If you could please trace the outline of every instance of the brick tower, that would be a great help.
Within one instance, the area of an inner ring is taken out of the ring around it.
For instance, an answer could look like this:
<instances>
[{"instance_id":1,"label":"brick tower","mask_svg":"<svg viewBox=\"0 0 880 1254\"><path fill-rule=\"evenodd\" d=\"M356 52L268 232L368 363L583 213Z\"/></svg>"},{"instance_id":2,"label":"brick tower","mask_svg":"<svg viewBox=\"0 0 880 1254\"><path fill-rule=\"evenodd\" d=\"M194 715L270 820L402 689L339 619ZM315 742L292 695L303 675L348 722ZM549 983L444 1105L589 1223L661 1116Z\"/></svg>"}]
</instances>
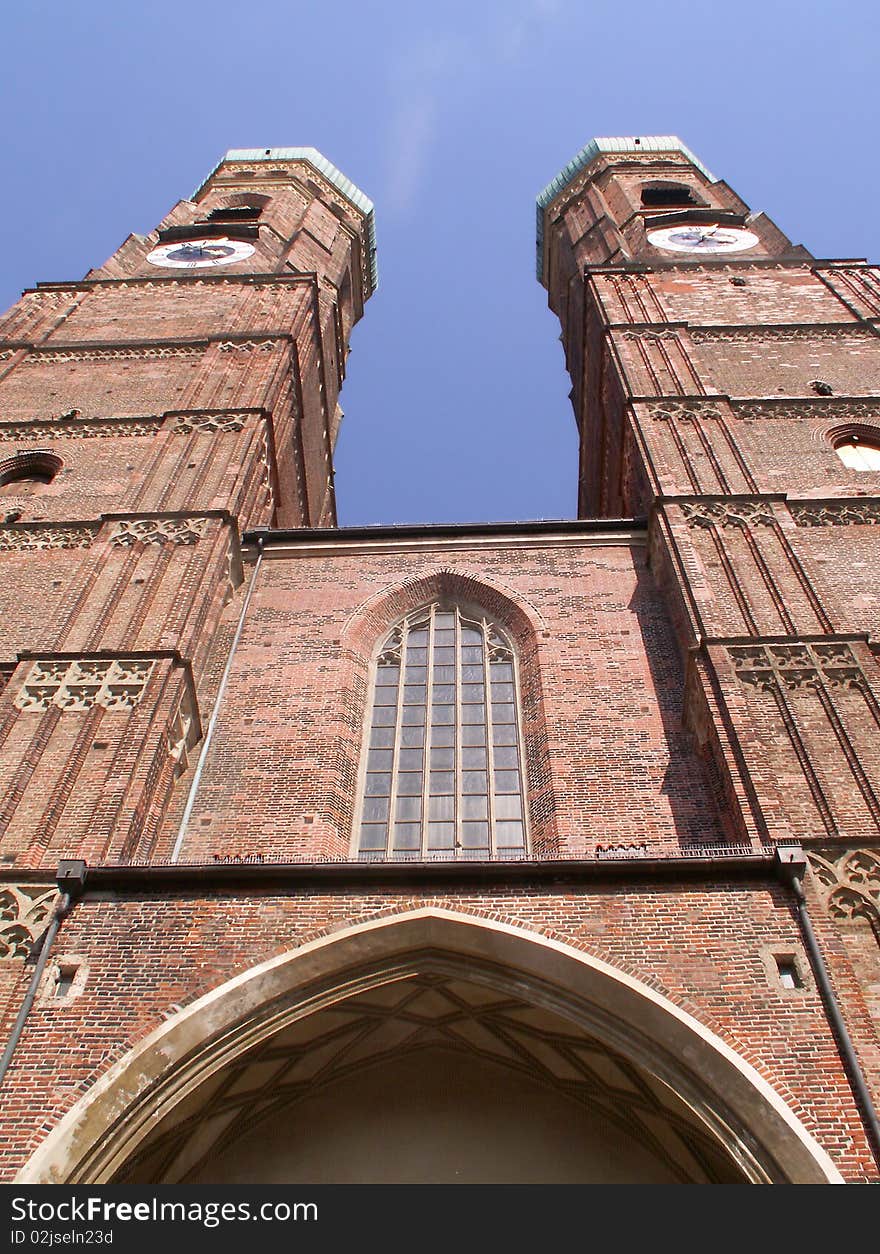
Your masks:
<instances>
[{"instance_id":1,"label":"brick tower","mask_svg":"<svg viewBox=\"0 0 880 1254\"><path fill-rule=\"evenodd\" d=\"M708 173L677 139L593 140L538 199L538 270L561 321L581 448L579 521L336 529L331 464L349 333L375 283L371 203L313 149L234 150L150 238L133 237L87 280L28 291L2 323L0 525L0 751L5 1061L1 1171L20 1182L620 1181L876 1181L878 1057L878 684L875 654L880 425L877 273L861 263L819 263Z\"/></svg>"}]
</instances>

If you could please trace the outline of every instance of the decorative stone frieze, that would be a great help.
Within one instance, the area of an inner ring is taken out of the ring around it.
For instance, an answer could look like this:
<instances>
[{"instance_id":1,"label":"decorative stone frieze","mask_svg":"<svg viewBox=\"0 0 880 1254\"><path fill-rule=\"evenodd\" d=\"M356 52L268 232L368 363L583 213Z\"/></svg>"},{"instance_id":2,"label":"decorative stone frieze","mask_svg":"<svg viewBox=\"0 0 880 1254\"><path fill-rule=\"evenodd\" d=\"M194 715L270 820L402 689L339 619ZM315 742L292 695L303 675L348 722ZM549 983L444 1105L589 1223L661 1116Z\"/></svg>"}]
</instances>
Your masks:
<instances>
[{"instance_id":1,"label":"decorative stone frieze","mask_svg":"<svg viewBox=\"0 0 880 1254\"><path fill-rule=\"evenodd\" d=\"M857 660L849 645L833 642L828 644L805 644L731 646L729 652L739 679L745 684L765 690L770 690L777 685L791 691L814 689L821 683L828 688L865 690L866 680Z\"/></svg>"},{"instance_id":2,"label":"decorative stone frieze","mask_svg":"<svg viewBox=\"0 0 880 1254\"><path fill-rule=\"evenodd\" d=\"M81 291L67 287L57 288L42 286L25 293L23 298L27 303L46 304L52 305L65 304L79 300L84 295Z\"/></svg>"},{"instance_id":3,"label":"decorative stone frieze","mask_svg":"<svg viewBox=\"0 0 880 1254\"><path fill-rule=\"evenodd\" d=\"M86 420L81 423L30 423L0 424L0 440L14 440L17 445L26 440L70 439L110 439L128 435L155 435L159 428L159 418L153 423L117 421L119 423L90 423Z\"/></svg>"},{"instance_id":4,"label":"decorative stone frieze","mask_svg":"<svg viewBox=\"0 0 880 1254\"><path fill-rule=\"evenodd\" d=\"M136 706L142 697L155 663L145 659L81 659L76 661L50 660L35 662L14 702L19 710L30 712L45 712L54 706L65 711L85 711L97 706L110 710L128 710Z\"/></svg>"},{"instance_id":5,"label":"decorative stone frieze","mask_svg":"<svg viewBox=\"0 0 880 1254\"><path fill-rule=\"evenodd\" d=\"M109 347L72 346L56 349L32 349L24 359L22 365L35 365L63 363L75 361L87 361L178 358L201 356L204 352L205 343L196 344L166 344L124 345Z\"/></svg>"},{"instance_id":6,"label":"decorative stone frieze","mask_svg":"<svg viewBox=\"0 0 880 1254\"><path fill-rule=\"evenodd\" d=\"M257 351L272 352L280 337L275 336L267 338L256 338L241 340L218 341L217 348L222 352L252 352Z\"/></svg>"},{"instance_id":7,"label":"decorative stone frieze","mask_svg":"<svg viewBox=\"0 0 880 1254\"><path fill-rule=\"evenodd\" d=\"M880 501L847 500L831 502L789 502L789 510L797 526L806 527L860 525L880 525Z\"/></svg>"},{"instance_id":8,"label":"decorative stone frieze","mask_svg":"<svg viewBox=\"0 0 880 1254\"><path fill-rule=\"evenodd\" d=\"M44 422L8 424L0 424L0 441L6 440L18 443L56 438L112 438L155 435L162 420L158 418L154 421L142 420L104 422L96 421Z\"/></svg>"},{"instance_id":9,"label":"decorative stone frieze","mask_svg":"<svg viewBox=\"0 0 880 1254\"><path fill-rule=\"evenodd\" d=\"M207 517L150 518L128 519L117 522L110 536L111 544L123 546L130 546L137 543L152 544L194 544L204 535L208 522Z\"/></svg>"},{"instance_id":10,"label":"decorative stone frieze","mask_svg":"<svg viewBox=\"0 0 880 1254\"><path fill-rule=\"evenodd\" d=\"M200 413L179 415L175 417L170 429L173 433L178 434L197 432L214 433L236 432L242 430L249 415L238 413L218 412L220 413Z\"/></svg>"},{"instance_id":11,"label":"decorative stone frieze","mask_svg":"<svg viewBox=\"0 0 880 1254\"><path fill-rule=\"evenodd\" d=\"M748 400L735 400L730 402L734 416L742 420L775 419L790 421L804 421L826 417L830 421L839 422L847 419L874 422L880 421L880 399L838 397L830 398L813 395L795 400L781 400L765 399L760 401Z\"/></svg>"},{"instance_id":12,"label":"decorative stone frieze","mask_svg":"<svg viewBox=\"0 0 880 1254\"><path fill-rule=\"evenodd\" d=\"M838 324L821 324L750 326L706 326L689 328L690 339L695 343L732 343L760 341L790 342L800 340L836 340L853 335L861 337L873 334L871 329L854 322Z\"/></svg>"},{"instance_id":13,"label":"decorative stone frieze","mask_svg":"<svg viewBox=\"0 0 880 1254\"><path fill-rule=\"evenodd\" d=\"M690 402L664 400L650 406L650 413L653 420L658 421L669 421L676 420L684 422L695 422L701 419L717 420L721 418L721 412L714 406L697 400Z\"/></svg>"},{"instance_id":14,"label":"decorative stone frieze","mask_svg":"<svg viewBox=\"0 0 880 1254\"><path fill-rule=\"evenodd\" d=\"M661 340L674 341L680 338L678 330L666 329L661 330L645 327L647 328L632 329L622 332L622 338L626 340L643 340L656 341Z\"/></svg>"},{"instance_id":15,"label":"decorative stone frieze","mask_svg":"<svg viewBox=\"0 0 880 1254\"><path fill-rule=\"evenodd\" d=\"M33 944L42 933L47 925L58 892L54 886L9 883L4 881L0 886L0 959L27 957Z\"/></svg>"},{"instance_id":16,"label":"decorative stone frieze","mask_svg":"<svg viewBox=\"0 0 880 1254\"><path fill-rule=\"evenodd\" d=\"M776 520L771 506L759 500L734 500L720 501L704 500L700 502L682 502L681 507L689 526L708 528L716 525L723 528L736 527L740 528L750 525L765 525L772 526Z\"/></svg>"},{"instance_id":17,"label":"decorative stone frieze","mask_svg":"<svg viewBox=\"0 0 880 1254\"><path fill-rule=\"evenodd\" d=\"M68 549L89 547L94 539L96 528L85 526L32 526L0 527L0 551L31 551L47 549Z\"/></svg>"}]
</instances>

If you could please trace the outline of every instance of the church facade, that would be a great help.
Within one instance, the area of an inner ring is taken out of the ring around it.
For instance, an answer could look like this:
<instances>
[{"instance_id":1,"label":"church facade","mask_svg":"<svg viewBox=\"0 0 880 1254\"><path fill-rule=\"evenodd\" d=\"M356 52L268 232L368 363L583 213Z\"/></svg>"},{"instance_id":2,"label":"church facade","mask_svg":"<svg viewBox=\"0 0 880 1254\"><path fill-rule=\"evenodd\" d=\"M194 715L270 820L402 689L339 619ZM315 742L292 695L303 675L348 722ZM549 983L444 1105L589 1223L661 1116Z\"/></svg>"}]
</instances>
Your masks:
<instances>
[{"instance_id":1,"label":"church facade","mask_svg":"<svg viewBox=\"0 0 880 1254\"><path fill-rule=\"evenodd\" d=\"M560 321L581 447L577 521L337 528L332 465L350 334L377 283L372 203L315 149L234 150L148 237L134 236L80 283L39 283L0 324L0 992L4 1037L1 1178L35 1183L606 1182L860 1182L880 1179L880 710L878 556L880 526L880 273L861 261L819 261L750 209L674 136L592 140L538 198L538 276Z\"/></svg>"}]
</instances>

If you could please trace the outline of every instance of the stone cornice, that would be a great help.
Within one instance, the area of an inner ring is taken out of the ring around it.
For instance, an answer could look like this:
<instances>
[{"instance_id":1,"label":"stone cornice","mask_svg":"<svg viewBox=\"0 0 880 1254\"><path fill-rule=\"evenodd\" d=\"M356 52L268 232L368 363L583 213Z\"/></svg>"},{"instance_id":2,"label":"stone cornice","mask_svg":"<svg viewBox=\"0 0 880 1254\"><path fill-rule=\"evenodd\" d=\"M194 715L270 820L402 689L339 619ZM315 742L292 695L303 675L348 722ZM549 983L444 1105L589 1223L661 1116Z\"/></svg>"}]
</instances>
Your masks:
<instances>
[{"instance_id":1,"label":"stone cornice","mask_svg":"<svg viewBox=\"0 0 880 1254\"><path fill-rule=\"evenodd\" d=\"M252 551L260 545L265 557L299 557L403 551L456 551L502 547L544 547L553 546L596 547L644 545L647 539L645 520L586 519L576 520L499 523L399 525L352 528L301 529L281 531L257 530L246 532L242 538L243 547Z\"/></svg>"},{"instance_id":2,"label":"stone cornice","mask_svg":"<svg viewBox=\"0 0 880 1254\"><path fill-rule=\"evenodd\" d=\"M23 441L36 439L103 438L134 436L154 436L164 429L176 434L197 431L222 434L241 430L249 418L255 416L265 421L269 416L268 411L260 407L243 407L229 410L219 410L214 408L165 411L156 415L87 417L60 415L56 418L0 421L0 440Z\"/></svg>"},{"instance_id":3,"label":"stone cornice","mask_svg":"<svg viewBox=\"0 0 880 1254\"><path fill-rule=\"evenodd\" d=\"M294 338L288 330L271 329L257 332L221 332L214 335L189 338L147 339L142 340L58 341L54 340L37 343L11 340L0 341L0 357L5 353L25 352L29 359L47 359L53 356L87 356L154 355L166 356L194 354L205 351L214 344L240 346L276 341L293 342Z\"/></svg>"},{"instance_id":4,"label":"stone cornice","mask_svg":"<svg viewBox=\"0 0 880 1254\"><path fill-rule=\"evenodd\" d=\"M274 884L290 889L308 889L315 885L346 887L373 884L423 884L460 882L488 885L507 882L544 884L549 892L563 885L588 881L689 881L753 879L762 883L777 878L774 852L743 853L738 845L725 854L720 846L704 857L696 846L693 854L683 856L576 859L521 859L513 861L440 861L432 862L396 861L254 862L93 866L87 869L86 894L107 892L151 894L170 891L199 892L209 885L219 889L236 890L265 889ZM49 883L52 873L45 868L7 867L5 877L18 883Z\"/></svg>"},{"instance_id":5,"label":"stone cornice","mask_svg":"<svg viewBox=\"0 0 880 1254\"><path fill-rule=\"evenodd\" d=\"M687 332L694 341L721 339L781 339L826 338L851 334L871 336L876 334L875 329L865 322L853 319L841 322L797 323L687 324Z\"/></svg>"},{"instance_id":6,"label":"stone cornice","mask_svg":"<svg viewBox=\"0 0 880 1254\"><path fill-rule=\"evenodd\" d=\"M74 281L48 281L38 283L35 287L23 289L22 295L43 295L60 294L107 287L143 287L203 284L218 285L254 285L261 286L279 284L287 286L316 285L318 281L317 273L310 271L295 272L281 271L226 275L214 274L147 275L118 278L111 277L85 279Z\"/></svg>"}]
</instances>

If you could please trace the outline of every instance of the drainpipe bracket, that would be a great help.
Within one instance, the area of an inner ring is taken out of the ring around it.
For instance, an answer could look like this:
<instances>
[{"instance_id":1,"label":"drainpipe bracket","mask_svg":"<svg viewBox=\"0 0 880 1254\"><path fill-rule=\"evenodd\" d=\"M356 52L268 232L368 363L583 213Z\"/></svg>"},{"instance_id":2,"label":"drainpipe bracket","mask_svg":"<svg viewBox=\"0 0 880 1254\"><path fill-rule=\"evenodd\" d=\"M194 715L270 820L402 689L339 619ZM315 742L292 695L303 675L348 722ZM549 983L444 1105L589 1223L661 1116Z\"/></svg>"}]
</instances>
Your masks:
<instances>
[{"instance_id":1,"label":"drainpipe bracket","mask_svg":"<svg viewBox=\"0 0 880 1254\"><path fill-rule=\"evenodd\" d=\"M84 860L76 859L64 859L59 861L56 873L56 883L59 890L72 898L81 895L84 890L87 874L87 864Z\"/></svg>"},{"instance_id":2,"label":"drainpipe bracket","mask_svg":"<svg viewBox=\"0 0 880 1254\"><path fill-rule=\"evenodd\" d=\"M807 869L807 859L803 849L799 844L776 846L774 857L777 873L782 881L788 884L793 885L802 881Z\"/></svg>"}]
</instances>

